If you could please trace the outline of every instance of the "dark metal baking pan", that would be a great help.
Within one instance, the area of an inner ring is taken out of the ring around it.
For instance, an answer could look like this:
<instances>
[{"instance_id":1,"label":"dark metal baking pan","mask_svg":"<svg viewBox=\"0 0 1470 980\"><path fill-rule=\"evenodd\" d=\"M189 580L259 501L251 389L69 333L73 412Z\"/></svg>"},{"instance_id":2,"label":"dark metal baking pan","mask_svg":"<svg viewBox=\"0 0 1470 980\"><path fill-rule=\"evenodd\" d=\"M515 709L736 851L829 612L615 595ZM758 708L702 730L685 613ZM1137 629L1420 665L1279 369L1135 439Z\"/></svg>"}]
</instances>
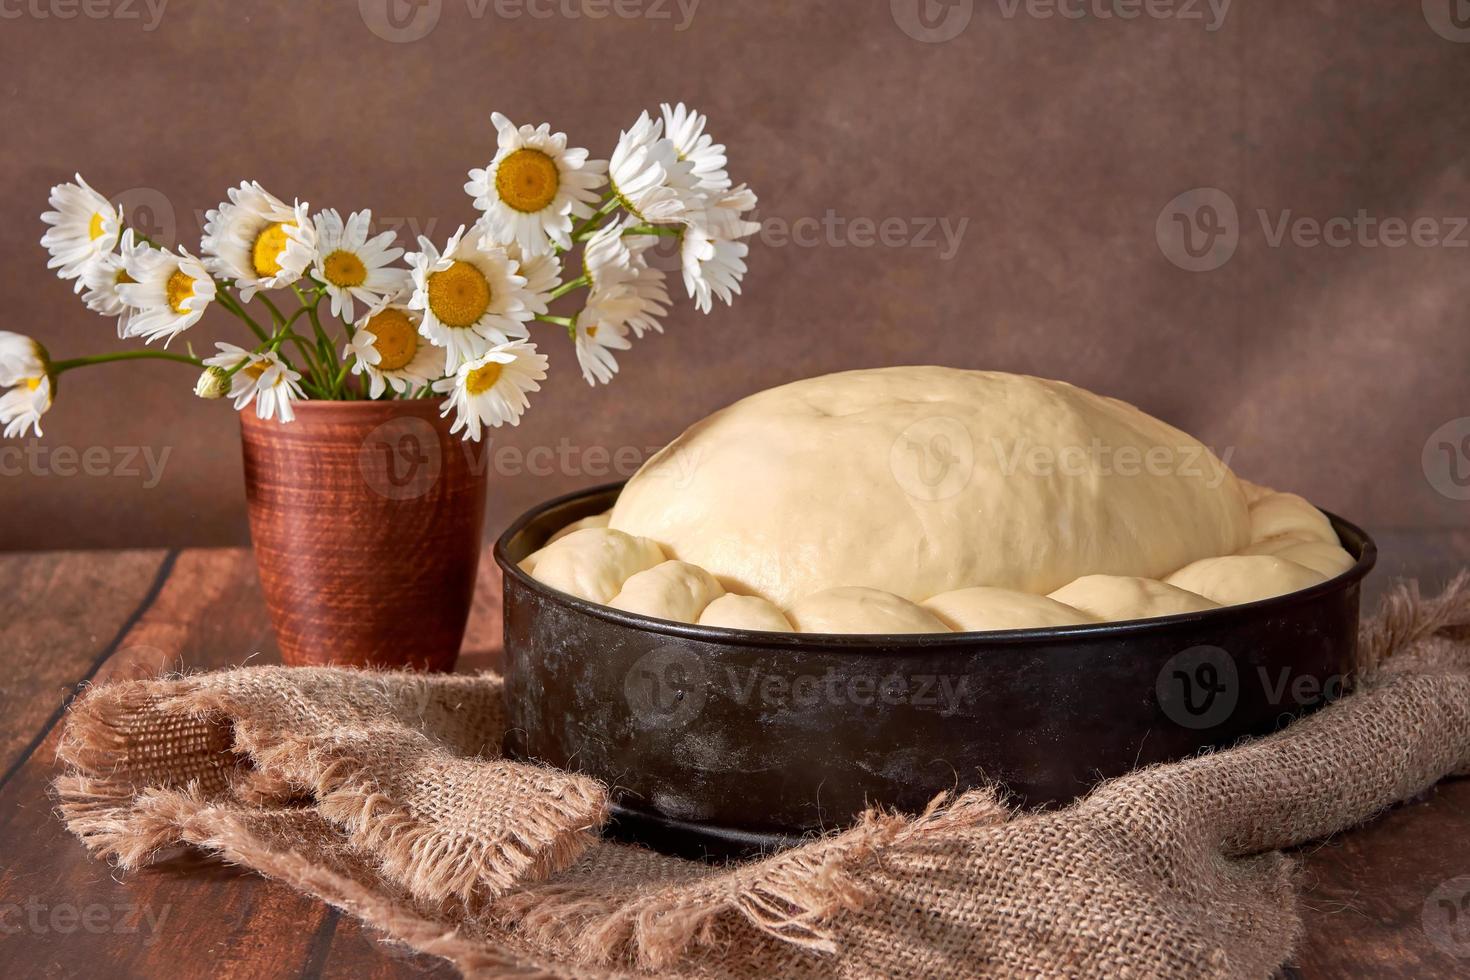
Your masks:
<instances>
[{"instance_id":1,"label":"dark metal baking pan","mask_svg":"<svg viewBox=\"0 0 1470 980\"><path fill-rule=\"evenodd\" d=\"M616 806L613 833L665 850L716 857L782 846L811 833L843 827L872 805L917 812L939 792L999 783L1017 805L1065 804L1103 779L1273 731L1342 692L1355 658L1361 581L1377 560L1374 544L1360 528L1329 514L1344 546L1357 560L1351 570L1306 590L1244 605L1151 620L997 632L890 636L768 633L686 625L623 612L562 593L531 578L516 565L565 524L611 507L620 484L575 493L533 508L498 540L494 556L504 572L507 732L505 750L513 757L592 775L612 787Z\"/></svg>"}]
</instances>

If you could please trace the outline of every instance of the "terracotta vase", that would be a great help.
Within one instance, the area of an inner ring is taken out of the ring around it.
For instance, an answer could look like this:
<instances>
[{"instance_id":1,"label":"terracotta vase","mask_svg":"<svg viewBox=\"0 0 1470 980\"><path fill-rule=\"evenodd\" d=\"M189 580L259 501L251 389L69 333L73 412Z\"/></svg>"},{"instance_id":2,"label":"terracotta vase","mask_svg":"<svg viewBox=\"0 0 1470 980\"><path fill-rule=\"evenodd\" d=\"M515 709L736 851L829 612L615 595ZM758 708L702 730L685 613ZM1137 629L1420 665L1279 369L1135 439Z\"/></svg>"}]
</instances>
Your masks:
<instances>
[{"instance_id":1,"label":"terracotta vase","mask_svg":"<svg viewBox=\"0 0 1470 980\"><path fill-rule=\"evenodd\" d=\"M487 478L478 447L449 434L449 420L440 419L438 400L299 402L292 423L258 419L251 407L240 413L245 478L251 533L262 587L283 661L290 665L344 665L451 671L458 655L470 609L481 548Z\"/></svg>"}]
</instances>

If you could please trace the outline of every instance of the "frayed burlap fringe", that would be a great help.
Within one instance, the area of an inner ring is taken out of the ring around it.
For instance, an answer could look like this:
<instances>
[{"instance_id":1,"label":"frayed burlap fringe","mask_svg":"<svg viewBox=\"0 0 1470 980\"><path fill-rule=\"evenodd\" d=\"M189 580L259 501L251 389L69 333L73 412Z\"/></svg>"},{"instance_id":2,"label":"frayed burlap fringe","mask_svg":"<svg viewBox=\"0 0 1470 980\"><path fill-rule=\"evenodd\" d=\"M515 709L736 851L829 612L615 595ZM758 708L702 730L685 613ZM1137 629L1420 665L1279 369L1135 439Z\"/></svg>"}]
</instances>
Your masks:
<instances>
[{"instance_id":1,"label":"frayed burlap fringe","mask_svg":"<svg viewBox=\"0 0 1470 980\"><path fill-rule=\"evenodd\" d=\"M1450 774L1470 772L1470 578L1462 575L1436 600L1403 586L1362 630L1355 693L1271 737L1112 780L1064 811L1015 815L988 789L939 798L917 817L870 811L854 827L764 859L718 869L599 839L609 801L604 787L583 777L510 762L497 755L504 722L499 678L266 668L102 686L77 699L58 752L68 769L55 783L61 817L90 848L130 869L180 841L218 854L340 906L404 945L452 960L466 975L567 976L672 975L695 977L1001 975L1269 976L1302 936L1291 863L1278 850L1346 829Z\"/></svg>"}]
</instances>

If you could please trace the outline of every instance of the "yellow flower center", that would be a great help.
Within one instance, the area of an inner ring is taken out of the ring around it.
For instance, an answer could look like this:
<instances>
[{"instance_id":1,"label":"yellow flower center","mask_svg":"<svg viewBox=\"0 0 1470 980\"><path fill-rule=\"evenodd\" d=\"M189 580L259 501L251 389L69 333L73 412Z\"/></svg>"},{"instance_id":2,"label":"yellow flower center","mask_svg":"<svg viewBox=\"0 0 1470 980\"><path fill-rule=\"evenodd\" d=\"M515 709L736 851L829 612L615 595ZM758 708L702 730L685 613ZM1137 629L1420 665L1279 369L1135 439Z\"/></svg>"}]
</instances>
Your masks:
<instances>
[{"instance_id":1,"label":"yellow flower center","mask_svg":"<svg viewBox=\"0 0 1470 980\"><path fill-rule=\"evenodd\" d=\"M294 223L275 223L266 227L255 240L252 250L252 266L257 276L263 278L278 275L281 270L280 257L289 244L288 228L295 228Z\"/></svg>"},{"instance_id":2,"label":"yellow flower center","mask_svg":"<svg viewBox=\"0 0 1470 980\"><path fill-rule=\"evenodd\" d=\"M500 199L517 211L532 213L541 211L553 202L559 187L559 174L555 161L545 153L537 149L524 148L515 151L501 161L496 174L496 190Z\"/></svg>"},{"instance_id":3,"label":"yellow flower center","mask_svg":"<svg viewBox=\"0 0 1470 980\"><path fill-rule=\"evenodd\" d=\"M455 260L449 269L430 274L427 279L428 302L429 308L440 322L450 328L467 328L477 323L489 308L492 297L491 288L484 274L476 267L468 262Z\"/></svg>"},{"instance_id":4,"label":"yellow flower center","mask_svg":"<svg viewBox=\"0 0 1470 980\"><path fill-rule=\"evenodd\" d=\"M590 339L595 339L598 329L598 324L594 324L587 327L585 332Z\"/></svg>"},{"instance_id":5,"label":"yellow flower center","mask_svg":"<svg viewBox=\"0 0 1470 980\"><path fill-rule=\"evenodd\" d=\"M337 250L328 255L324 261L324 274L330 284L345 288L360 286L364 283L367 277L366 267L359 256L349 251Z\"/></svg>"},{"instance_id":6,"label":"yellow flower center","mask_svg":"<svg viewBox=\"0 0 1470 980\"><path fill-rule=\"evenodd\" d=\"M193 278L181 269L176 269L169 278L166 285L166 295L168 304L173 311L179 314L185 314L190 312L183 304L195 295L195 284Z\"/></svg>"},{"instance_id":7,"label":"yellow flower center","mask_svg":"<svg viewBox=\"0 0 1470 980\"><path fill-rule=\"evenodd\" d=\"M42 377L25 378L24 381L29 391L35 391L40 385L43 379Z\"/></svg>"},{"instance_id":8,"label":"yellow flower center","mask_svg":"<svg viewBox=\"0 0 1470 980\"><path fill-rule=\"evenodd\" d=\"M492 361L481 367L471 370L467 375L465 383L466 391L473 396L477 396L491 389L499 380L503 372L504 366L500 363Z\"/></svg>"},{"instance_id":9,"label":"yellow flower center","mask_svg":"<svg viewBox=\"0 0 1470 980\"><path fill-rule=\"evenodd\" d=\"M258 360L246 364L240 371L255 380L258 381L271 364L266 360Z\"/></svg>"},{"instance_id":10,"label":"yellow flower center","mask_svg":"<svg viewBox=\"0 0 1470 980\"><path fill-rule=\"evenodd\" d=\"M89 238L94 241L101 237L104 232L105 219L103 214L99 213L94 213L91 218L89 224Z\"/></svg>"},{"instance_id":11,"label":"yellow flower center","mask_svg":"<svg viewBox=\"0 0 1470 980\"><path fill-rule=\"evenodd\" d=\"M417 352L419 344L417 331L406 313L400 309L388 308L369 319L366 328L376 337L372 345L381 357L377 366L379 371L391 371L401 369L410 363Z\"/></svg>"},{"instance_id":12,"label":"yellow flower center","mask_svg":"<svg viewBox=\"0 0 1470 980\"><path fill-rule=\"evenodd\" d=\"M130 284L136 283L136 280L129 275L124 268L119 267L114 276L114 281L115 285Z\"/></svg>"}]
</instances>

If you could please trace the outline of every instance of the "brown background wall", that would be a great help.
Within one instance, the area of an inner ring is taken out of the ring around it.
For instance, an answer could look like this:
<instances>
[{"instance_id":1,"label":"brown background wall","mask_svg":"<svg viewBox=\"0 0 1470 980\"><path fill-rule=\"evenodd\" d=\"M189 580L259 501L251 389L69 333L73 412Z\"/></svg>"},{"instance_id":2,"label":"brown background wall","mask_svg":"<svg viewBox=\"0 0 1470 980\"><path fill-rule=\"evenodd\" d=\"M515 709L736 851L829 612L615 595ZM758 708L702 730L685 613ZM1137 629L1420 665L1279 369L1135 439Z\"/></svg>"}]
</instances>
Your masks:
<instances>
[{"instance_id":1,"label":"brown background wall","mask_svg":"<svg viewBox=\"0 0 1470 980\"><path fill-rule=\"evenodd\" d=\"M461 189L465 171L493 155L492 108L521 122L549 121L605 158L619 131L644 107L684 98L709 112L738 178L762 194L761 217L842 220L799 245L773 233L754 246L746 297L706 318L681 305L664 336L638 343L613 386L591 390L581 380L565 338L547 337L554 374L520 428L496 433L496 446L645 449L674 436L688 422L750 391L845 367L925 361L1050 375L1131 400L1233 454L1243 475L1305 494L1376 527L1467 526L1468 511L1444 471L1427 477L1421 458L1436 429L1470 414L1470 38L1443 15L1451 3L1236 0L1218 17L1205 2L1177 0L1173 16L1102 17L1112 0L1070 0L1081 19L1042 15L1052 4L1026 0L811 2L621 0L623 13L592 20L600 0L425 0L408 30L417 40L382 39L384 2L168 2L157 21L143 0L0 0L0 267L5 269L5 328L36 334L60 357L118 348L110 326L47 274L38 241L50 184L79 171L197 248L201 214L242 178L340 210L370 206L384 219L440 239L475 214ZM66 459L15 452L0 456L0 548L244 542L236 423L227 406L190 395L193 372L175 365L111 366L67 376L41 447L91 448L108 473L71 475ZM1218 187L1236 207L1233 254L1224 239L1204 272L1188 271L1167 206L1180 193ZM601 481L595 457L567 451L549 476L517 474L505 457L492 502L492 526L553 493ZM1337 247L1306 238L1272 245L1282 217L1431 219L1416 242L1389 247L1374 228ZM954 252L907 241L937 218L964 229ZM853 221L897 219L887 244L858 247ZM211 313L191 339L239 339L233 320ZM166 462L154 486L137 447ZM938 25L925 43L919 1ZM1470 419L1430 445L1470 434Z\"/></svg>"}]
</instances>

